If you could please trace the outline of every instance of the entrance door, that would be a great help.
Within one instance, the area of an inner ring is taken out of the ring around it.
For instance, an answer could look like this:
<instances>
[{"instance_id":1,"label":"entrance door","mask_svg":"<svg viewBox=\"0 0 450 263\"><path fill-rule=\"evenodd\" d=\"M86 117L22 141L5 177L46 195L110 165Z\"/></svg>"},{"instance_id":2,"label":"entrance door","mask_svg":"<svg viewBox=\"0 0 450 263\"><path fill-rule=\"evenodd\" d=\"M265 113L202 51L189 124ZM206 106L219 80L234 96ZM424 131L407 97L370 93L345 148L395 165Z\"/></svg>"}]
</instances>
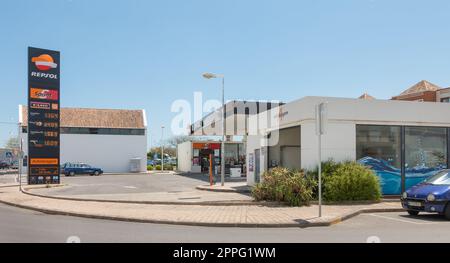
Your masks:
<instances>
[{"instance_id":1,"label":"entrance door","mask_svg":"<svg viewBox=\"0 0 450 263\"><path fill-rule=\"evenodd\" d=\"M255 152L254 159L255 157L254 166L255 164L254 173L254 179L255 183L259 183L260 181L260 149L256 149Z\"/></svg>"},{"instance_id":2,"label":"entrance door","mask_svg":"<svg viewBox=\"0 0 450 263\"><path fill-rule=\"evenodd\" d=\"M212 154L213 158L214 156L214 151L210 149L201 149L199 155L200 159L201 171L203 173L207 173L209 172L210 160L210 155ZM212 159L214 160L214 158Z\"/></svg>"},{"instance_id":3,"label":"entrance door","mask_svg":"<svg viewBox=\"0 0 450 263\"><path fill-rule=\"evenodd\" d=\"M301 168L301 155L300 150L301 150L300 146L281 146L281 166L286 168L300 170Z\"/></svg>"}]
</instances>

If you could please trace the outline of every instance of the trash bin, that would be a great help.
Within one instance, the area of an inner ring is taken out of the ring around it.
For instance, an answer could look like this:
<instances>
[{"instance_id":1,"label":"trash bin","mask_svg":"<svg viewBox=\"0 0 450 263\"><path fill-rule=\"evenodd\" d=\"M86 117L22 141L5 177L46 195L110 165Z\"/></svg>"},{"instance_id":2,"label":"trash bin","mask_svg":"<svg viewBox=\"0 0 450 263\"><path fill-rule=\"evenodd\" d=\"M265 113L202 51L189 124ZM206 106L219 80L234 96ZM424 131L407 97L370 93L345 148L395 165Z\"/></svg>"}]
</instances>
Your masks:
<instances>
[{"instance_id":1,"label":"trash bin","mask_svg":"<svg viewBox=\"0 0 450 263\"><path fill-rule=\"evenodd\" d=\"M142 161L141 158L133 158L131 159L130 160L130 172L135 173L136 173L140 172L141 162Z\"/></svg>"}]
</instances>

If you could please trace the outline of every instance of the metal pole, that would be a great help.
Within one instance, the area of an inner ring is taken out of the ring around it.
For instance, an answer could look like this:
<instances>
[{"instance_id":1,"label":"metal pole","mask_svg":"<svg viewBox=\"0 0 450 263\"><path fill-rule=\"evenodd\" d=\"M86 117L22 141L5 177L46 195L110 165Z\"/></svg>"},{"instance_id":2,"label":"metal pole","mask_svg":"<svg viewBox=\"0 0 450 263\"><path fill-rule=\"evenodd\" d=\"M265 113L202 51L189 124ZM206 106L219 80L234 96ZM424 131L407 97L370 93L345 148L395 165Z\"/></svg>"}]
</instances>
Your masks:
<instances>
[{"instance_id":1,"label":"metal pole","mask_svg":"<svg viewBox=\"0 0 450 263\"><path fill-rule=\"evenodd\" d=\"M210 186L214 185L213 184L213 162L214 154L210 154L209 157L210 157L209 160L210 158L209 163L210 167L209 172Z\"/></svg>"},{"instance_id":2,"label":"metal pole","mask_svg":"<svg viewBox=\"0 0 450 263\"><path fill-rule=\"evenodd\" d=\"M319 190L319 217L323 216L322 215L322 190L321 167L321 159L322 161L321 152L321 139L322 135L320 133L318 136L318 159L319 163L318 168L318 172Z\"/></svg>"},{"instance_id":3,"label":"metal pole","mask_svg":"<svg viewBox=\"0 0 450 263\"><path fill-rule=\"evenodd\" d=\"M222 77L222 134L221 153L221 185L224 186L225 176L225 141L226 137L225 124L225 100L224 98L225 94L224 81L224 77Z\"/></svg>"},{"instance_id":4,"label":"metal pole","mask_svg":"<svg viewBox=\"0 0 450 263\"><path fill-rule=\"evenodd\" d=\"M18 137L19 149L18 171L19 189L20 192L22 188L21 184L22 178L21 174L22 172L22 164L23 160L22 153L22 139L20 135L21 130L20 121L18 124Z\"/></svg>"},{"instance_id":5,"label":"metal pole","mask_svg":"<svg viewBox=\"0 0 450 263\"><path fill-rule=\"evenodd\" d=\"M163 138L164 130L164 126L160 129L162 129L161 140L161 171L164 171L164 145Z\"/></svg>"}]
</instances>

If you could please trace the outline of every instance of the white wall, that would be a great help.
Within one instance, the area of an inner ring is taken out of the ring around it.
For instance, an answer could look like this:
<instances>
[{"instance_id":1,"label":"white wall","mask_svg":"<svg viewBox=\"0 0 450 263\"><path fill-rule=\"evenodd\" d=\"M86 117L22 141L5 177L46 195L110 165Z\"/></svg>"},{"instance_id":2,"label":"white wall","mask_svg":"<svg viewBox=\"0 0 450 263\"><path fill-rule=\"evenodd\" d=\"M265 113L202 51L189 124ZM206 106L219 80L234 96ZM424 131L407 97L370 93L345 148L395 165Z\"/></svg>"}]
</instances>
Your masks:
<instances>
[{"instance_id":1,"label":"white wall","mask_svg":"<svg viewBox=\"0 0 450 263\"><path fill-rule=\"evenodd\" d=\"M325 161L329 159L332 159L339 162L341 161L354 160L356 159L356 127L354 123L342 122L330 122L328 125L326 134L322 136L322 160ZM301 140L301 165L303 169L314 169L318 163L318 138L316 134L315 121L308 121L301 124L301 129L302 133Z\"/></svg>"},{"instance_id":2,"label":"white wall","mask_svg":"<svg viewBox=\"0 0 450 263\"><path fill-rule=\"evenodd\" d=\"M291 160L296 163L291 163L287 160L283 160L281 156L281 148L285 146L296 146L300 147L301 143L301 130L299 126L279 130L278 136L275 136L275 140L268 149L269 153L268 157L270 158L269 163L270 165L274 161L280 166L288 168L300 168L300 157L296 160Z\"/></svg>"},{"instance_id":3,"label":"white wall","mask_svg":"<svg viewBox=\"0 0 450 263\"><path fill-rule=\"evenodd\" d=\"M190 172L192 167L192 143L193 142L187 141L177 145L177 153L178 165L177 169L182 172Z\"/></svg>"},{"instance_id":4,"label":"white wall","mask_svg":"<svg viewBox=\"0 0 450 263\"><path fill-rule=\"evenodd\" d=\"M318 163L317 137L315 133L315 105L321 102L328 102L328 119L327 134L322 137L322 155L323 161L332 158L337 161L356 160L356 124L420 126L427 126L450 127L450 106L446 103L422 102L375 100L369 100L323 97L306 97L273 109L267 113L263 113L250 117L250 132L247 142L247 158L249 153L253 153L255 149L261 148L261 136L272 130L301 125L301 163L303 169L313 169ZM277 126L266 127L257 121L265 119L264 114L273 120ZM248 171L247 181L249 185L254 184L254 173ZM268 165L262 156L261 165L261 174ZM282 118L276 118L280 112L284 113Z\"/></svg>"},{"instance_id":5,"label":"white wall","mask_svg":"<svg viewBox=\"0 0 450 263\"><path fill-rule=\"evenodd\" d=\"M268 147L266 147L267 141L265 143L262 136L248 136L247 139L246 151L247 153L246 158L247 166L246 164L247 170L247 184L250 185L254 185L255 183L256 160L254 160L254 167L253 171L250 171L248 162L249 160L249 154L251 153L253 154L253 158L257 158L254 154L256 149L260 149L260 171L261 181L262 179L262 175L265 171L268 164L267 151L268 153Z\"/></svg>"},{"instance_id":6,"label":"white wall","mask_svg":"<svg viewBox=\"0 0 450 263\"><path fill-rule=\"evenodd\" d=\"M101 168L107 173L126 173L130 172L130 159L135 158L141 158L141 163L140 172L146 172L147 151L147 135L102 135L80 134L61 134L61 164L68 162L83 162ZM24 153L28 155L27 144L27 134L22 134L24 141Z\"/></svg>"}]
</instances>

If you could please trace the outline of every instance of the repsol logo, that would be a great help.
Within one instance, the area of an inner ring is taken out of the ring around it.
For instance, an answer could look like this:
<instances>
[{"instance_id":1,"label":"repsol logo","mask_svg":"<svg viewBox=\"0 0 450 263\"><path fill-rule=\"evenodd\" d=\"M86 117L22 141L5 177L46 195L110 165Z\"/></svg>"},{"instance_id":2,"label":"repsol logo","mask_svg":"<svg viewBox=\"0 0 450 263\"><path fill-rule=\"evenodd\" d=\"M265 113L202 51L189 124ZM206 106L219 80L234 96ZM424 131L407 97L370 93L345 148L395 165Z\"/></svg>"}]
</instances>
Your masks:
<instances>
[{"instance_id":1,"label":"repsol logo","mask_svg":"<svg viewBox=\"0 0 450 263\"><path fill-rule=\"evenodd\" d=\"M58 79L58 78L57 74L46 73L40 72L31 72L31 76L40 78L57 79Z\"/></svg>"}]
</instances>

